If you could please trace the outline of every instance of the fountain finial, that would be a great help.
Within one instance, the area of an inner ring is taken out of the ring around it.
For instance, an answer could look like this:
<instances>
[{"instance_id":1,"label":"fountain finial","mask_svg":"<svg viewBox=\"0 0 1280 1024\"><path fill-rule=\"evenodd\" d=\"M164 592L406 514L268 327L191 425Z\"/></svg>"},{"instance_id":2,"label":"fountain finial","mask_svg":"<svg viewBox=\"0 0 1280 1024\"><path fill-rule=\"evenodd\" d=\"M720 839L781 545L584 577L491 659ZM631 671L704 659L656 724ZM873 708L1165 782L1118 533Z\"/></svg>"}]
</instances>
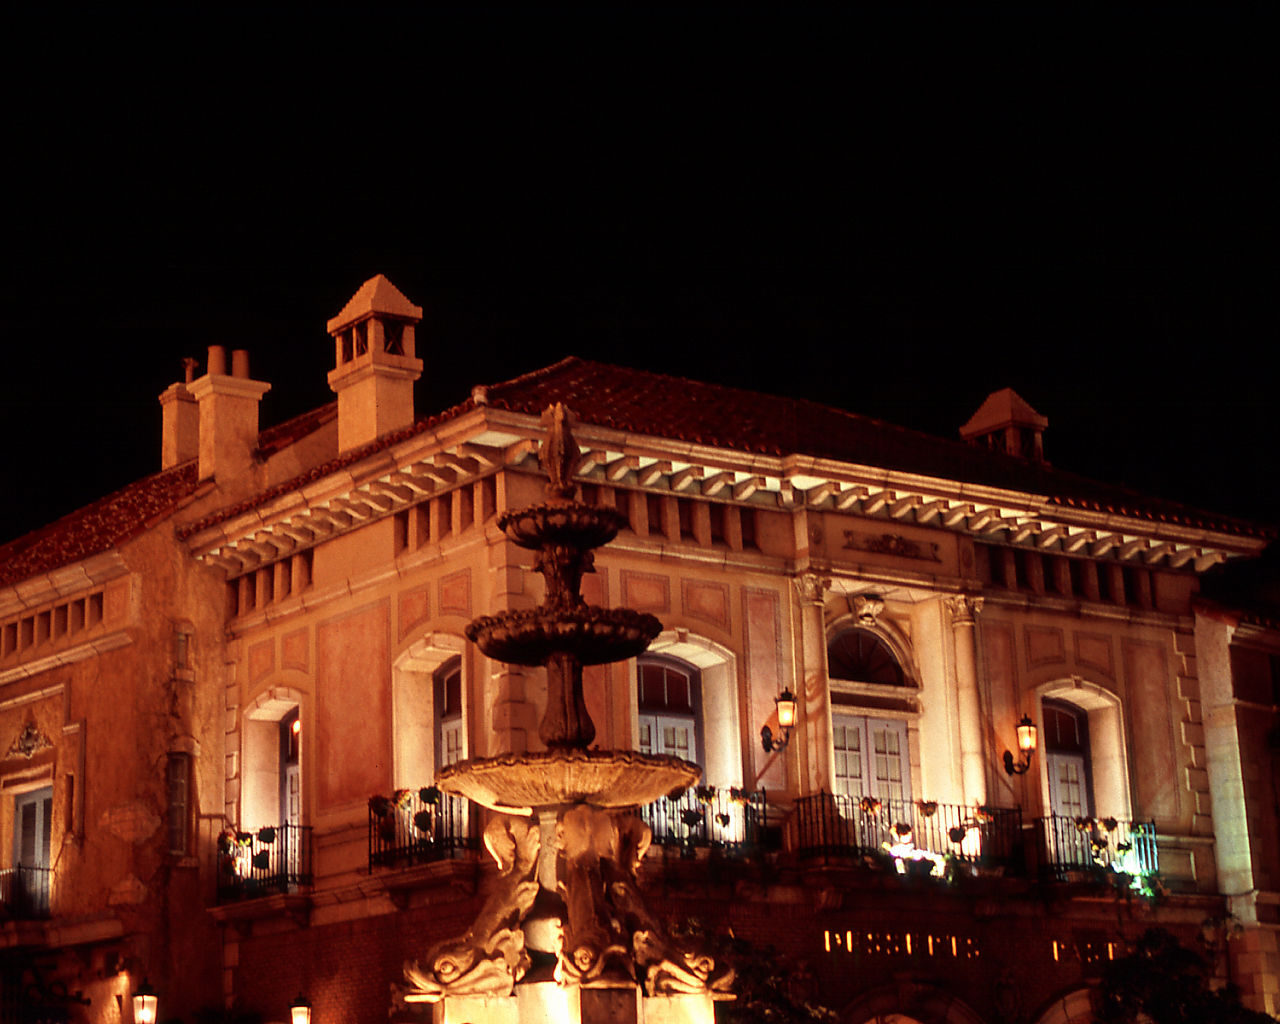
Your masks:
<instances>
[{"instance_id":1,"label":"fountain finial","mask_svg":"<svg viewBox=\"0 0 1280 1024\"><path fill-rule=\"evenodd\" d=\"M573 437L571 429L575 419L571 411L562 403L557 402L547 407L541 415L542 425L548 430L539 450L539 461L548 478L546 490L549 499L555 502L572 501L574 493L574 474L581 460L581 452Z\"/></svg>"}]
</instances>

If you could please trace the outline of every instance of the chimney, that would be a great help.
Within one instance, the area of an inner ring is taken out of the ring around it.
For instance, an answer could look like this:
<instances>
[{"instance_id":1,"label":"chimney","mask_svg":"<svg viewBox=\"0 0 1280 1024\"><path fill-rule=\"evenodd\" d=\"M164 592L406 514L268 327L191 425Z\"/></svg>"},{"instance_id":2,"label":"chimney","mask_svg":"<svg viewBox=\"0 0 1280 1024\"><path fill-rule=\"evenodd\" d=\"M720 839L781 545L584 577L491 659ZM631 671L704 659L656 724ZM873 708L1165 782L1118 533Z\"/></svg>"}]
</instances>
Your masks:
<instances>
[{"instance_id":1,"label":"chimney","mask_svg":"<svg viewBox=\"0 0 1280 1024\"><path fill-rule=\"evenodd\" d=\"M328 321L327 328L335 343L335 369L328 374L327 381L338 397L338 448L341 453L368 443L383 434L412 425L414 418L413 384L420 376L424 365L415 355L415 325L421 320L422 310L407 299L386 277L380 274L365 282L337 316Z\"/></svg>"},{"instance_id":2,"label":"chimney","mask_svg":"<svg viewBox=\"0 0 1280 1024\"><path fill-rule=\"evenodd\" d=\"M258 416L260 399L270 388L270 384L249 379L248 353L237 349L232 356L233 373L226 374L226 353L223 346L209 346L207 374L191 382L186 388L198 404L198 450L200 479L215 478L222 487L230 487L235 479L251 469L258 440Z\"/></svg>"},{"instance_id":3,"label":"chimney","mask_svg":"<svg viewBox=\"0 0 1280 1024\"><path fill-rule=\"evenodd\" d=\"M187 357L183 361L185 381L171 385L158 397L162 408L162 436L161 469L165 470L198 457L199 440L199 417L197 403L189 388L193 380L196 360Z\"/></svg>"},{"instance_id":4,"label":"chimney","mask_svg":"<svg viewBox=\"0 0 1280 1024\"><path fill-rule=\"evenodd\" d=\"M1037 412L1011 388L1006 388L989 395L970 419L960 430L960 437L971 444L1035 461L1044 462L1043 433L1048 424L1048 419Z\"/></svg>"}]
</instances>

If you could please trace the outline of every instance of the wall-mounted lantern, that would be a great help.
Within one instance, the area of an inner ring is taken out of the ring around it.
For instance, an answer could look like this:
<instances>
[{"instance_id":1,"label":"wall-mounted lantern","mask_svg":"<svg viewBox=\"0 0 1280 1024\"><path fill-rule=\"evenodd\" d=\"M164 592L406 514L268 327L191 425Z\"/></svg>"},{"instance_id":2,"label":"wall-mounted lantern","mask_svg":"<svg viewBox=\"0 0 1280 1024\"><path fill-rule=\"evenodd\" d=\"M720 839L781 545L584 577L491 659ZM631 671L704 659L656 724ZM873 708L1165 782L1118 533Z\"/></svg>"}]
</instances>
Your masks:
<instances>
[{"instance_id":1,"label":"wall-mounted lantern","mask_svg":"<svg viewBox=\"0 0 1280 1024\"><path fill-rule=\"evenodd\" d=\"M312 1017L312 1009L311 1005L304 995L300 993L292 1002L290 1006L291 1020L291 1024L310 1024Z\"/></svg>"},{"instance_id":2,"label":"wall-mounted lantern","mask_svg":"<svg viewBox=\"0 0 1280 1024\"><path fill-rule=\"evenodd\" d=\"M157 1019L158 1003L158 997L155 991L150 985L146 978L136 990L132 998L133 1017L135 1024L155 1024Z\"/></svg>"},{"instance_id":3,"label":"wall-mounted lantern","mask_svg":"<svg viewBox=\"0 0 1280 1024\"><path fill-rule=\"evenodd\" d=\"M796 701L795 697L788 688L784 688L781 694L775 698L776 712L779 726L783 734L780 740L775 740L771 729L767 724L761 728L761 738L764 751L768 753L780 751L786 747L789 741L791 731L795 724L796 710Z\"/></svg>"},{"instance_id":4,"label":"wall-mounted lantern","mask_svg":"<svg viewBox=\"0 0 1280 1024\"><path fill-rule=\"evenodd\" d=\"M1022 756L1016 763L1012 751L1005 750L1003 757L1005 770L1009 775L1022 774L1028 772L1037 744L1037 728L1030 718L1024 714L1017 726L1017 744Z\"/></svg>"}]
</instances>

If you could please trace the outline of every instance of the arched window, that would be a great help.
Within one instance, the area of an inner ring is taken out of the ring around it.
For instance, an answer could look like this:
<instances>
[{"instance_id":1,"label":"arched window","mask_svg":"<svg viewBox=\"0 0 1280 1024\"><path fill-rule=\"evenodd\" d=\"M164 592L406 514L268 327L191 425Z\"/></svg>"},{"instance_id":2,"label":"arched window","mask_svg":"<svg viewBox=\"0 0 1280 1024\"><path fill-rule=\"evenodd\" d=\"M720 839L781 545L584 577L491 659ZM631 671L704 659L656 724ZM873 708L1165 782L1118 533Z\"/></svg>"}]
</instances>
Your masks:
<instances>
[{"instance_id":1,"label":"arched window","mask_svg":"<svg viewBox=\"0 0 1280 1024\"><path fill-rule=\"evenodd\" d=\"M895 655L883 639L868 630L857 628L848 628L834 635L828 643L828 674L831 679L843 680L883 685L904 686L906 681L903 671Z\"/></svg>"},{"instance_id":2,"label":"arched window","mask_svg":"<svg viewBox=\"0 0 1280 1024\"><path fill-rule=\"evenodd\" d=\"M647 656L638 661L638 689L637 698L639 751L650 754L670 754L701 765L701 697L699 672L693 666L671 659Z\"/></svg>"}]
</instances>

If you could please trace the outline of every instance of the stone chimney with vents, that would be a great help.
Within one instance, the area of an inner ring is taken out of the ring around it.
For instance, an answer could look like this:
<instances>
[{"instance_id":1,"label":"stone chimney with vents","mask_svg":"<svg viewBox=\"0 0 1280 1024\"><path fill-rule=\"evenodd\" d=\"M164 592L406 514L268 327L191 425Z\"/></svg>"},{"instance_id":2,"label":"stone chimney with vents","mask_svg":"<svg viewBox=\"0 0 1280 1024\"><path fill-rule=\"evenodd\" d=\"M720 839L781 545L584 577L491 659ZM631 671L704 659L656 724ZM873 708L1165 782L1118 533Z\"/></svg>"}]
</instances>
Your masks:
<instances>
[{"instance_id":1,"label":"stone chimney with vents","mask_svg":"<svg viewBox=\"0 0 1280 1024\"><path fill-rule=\"evenodd\" d=\"M251 469L258 442L259 401L270 389L270 384L250 379L248 353L244 350L233 350L231 374L226 373L226 352L224 346L209 346L207 373L184 386L198 405L198 454L200 479L215 478L223 488L231 488L236 480Z\"/></svg>"},{"instance_id":2,"label":"stone chimney with vents","mask_svg":"<svg viewBox=\"0 0 1280 1024\"><path fill-rule=\"evenodd\" d=\"M960 430L961 437L968 443L1035 461L1044 462L1043 433L1048 424L1048 419L1037 412L1011 388L1006 388L989 395L970 419Z\"/></svg>"},{"instance_id":3,"label":"stone chimney with vents","mask_svg":"<svg viewBox=\"0 0 1280 1024\"><path fill-rule=\"evenodd\" d=\"M422 316L421 308L413 304L382 274L366 281L337 316L328 321L327 328L335 343L335 369L328 374L328 383L338 397L338 445L340 453L357 448L385 434L412 425L414 418L413 384L422 374L423 362L415 356L415 328Z\"/></svg>"},{"instance_id":4,"label":"stone chimney with vents","mask_svg":"<svg viewBox=\"0 0 1280 1024\"><path fill-rule=\"evenodd\" d=\"M187 358L183 360L185 381L170 385L158 398L162 407L162 470L166 470L197 457L199 453L199 414L196 400L189 390L197 363L195 359Z\"/></svg>"}]
</instances>

